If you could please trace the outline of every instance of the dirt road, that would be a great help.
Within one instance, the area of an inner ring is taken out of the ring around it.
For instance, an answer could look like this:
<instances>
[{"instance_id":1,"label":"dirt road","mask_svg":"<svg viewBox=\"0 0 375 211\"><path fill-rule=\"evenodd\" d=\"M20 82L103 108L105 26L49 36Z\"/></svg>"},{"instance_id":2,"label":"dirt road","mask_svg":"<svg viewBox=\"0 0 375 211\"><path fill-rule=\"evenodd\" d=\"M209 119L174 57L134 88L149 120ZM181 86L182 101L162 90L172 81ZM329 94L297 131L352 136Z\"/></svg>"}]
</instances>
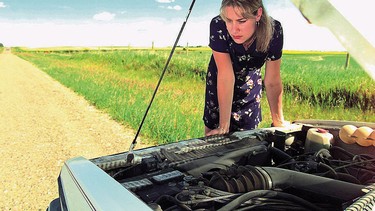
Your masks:
<instances>
[{"instance_id":1,"label":"dirt road","mask_svg":"<svg viewBox=\"0 0 375 211\"><path fill-rule=\"evenodd\" d=\"M134 137L134 131L127 128L114 121L107 115L97 110L81 97L57 82L31 64L8 52L0 54L0 160L0 210L45 210L51 200L58 196L57 185L57 178L64 161L70 158L78 156L89 158L126 151Z\"/></svg>"}]
</instances>

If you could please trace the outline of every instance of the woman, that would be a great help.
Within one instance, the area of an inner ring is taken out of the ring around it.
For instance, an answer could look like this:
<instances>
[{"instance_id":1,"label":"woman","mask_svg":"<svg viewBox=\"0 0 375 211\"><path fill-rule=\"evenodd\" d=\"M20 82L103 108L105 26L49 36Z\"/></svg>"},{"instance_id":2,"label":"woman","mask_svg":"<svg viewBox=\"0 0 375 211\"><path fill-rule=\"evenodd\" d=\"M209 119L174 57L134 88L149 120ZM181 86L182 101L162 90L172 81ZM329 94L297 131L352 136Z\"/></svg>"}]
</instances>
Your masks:
<instances>
[{"instance_id":1,"label":"woman","mask_svg":"<svg viewBox=\"0 0 375 211\"><path fill-rule=\"evenodd\" d=\"M223 0L220 11L220 15L212 19L210 26L210 46L212 50L212 56L209 64L206 81L206 94L204 114L203 118L205 125L205 135L208 136L218 134L223 134L235 131L253 129L257 127L261 120L261 112L260 103L262 88L262 78L260 69L265 63L265 73L264 82L267 93L267 97L271 112L273 126L283 126L288 122L285 123L282 108L282 97L283 89L280 74L280 70L283 42L283 31L280 23L267 15L261 0Z\"/></svg>"}]
</instances>

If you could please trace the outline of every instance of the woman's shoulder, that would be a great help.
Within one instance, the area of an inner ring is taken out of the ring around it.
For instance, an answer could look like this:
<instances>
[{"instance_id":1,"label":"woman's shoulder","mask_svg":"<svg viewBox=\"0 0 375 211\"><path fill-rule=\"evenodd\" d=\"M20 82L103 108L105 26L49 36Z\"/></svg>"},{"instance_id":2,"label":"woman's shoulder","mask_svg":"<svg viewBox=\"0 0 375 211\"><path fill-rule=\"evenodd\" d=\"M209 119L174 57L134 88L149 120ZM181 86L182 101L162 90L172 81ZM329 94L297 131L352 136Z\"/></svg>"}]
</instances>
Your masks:
<instances>
[{"instance_id":1,"label":"woman's shoulder","mask_svg":"<svg viewBox=\"0 0 375 211\"><path fill-rule=\"evenodd\" d=\"M272 37L268 51L268 58L271 60L275 60L279 59L282 55L283 43L284 43L283 39L284 39L282 26L280 22L278 20L272 19L273 30L273 34Z\"/></svg>"},{"instance_id":2,"label":"woman's shoulder","mask_svg":"<svg viewBox=\"0 0 375 211\"><path fill-rule=\"evenodd\" d=\"M283 28L281 22L275 19L274 20L271 16L272 25L273 29L273 33L272 37L273 37L272 41L277 42L283 42Z\"/></svg>"},{"instance_id":3,"label":"woman's shoulder","mask_svg":"<svg viewBox=\"0 0 375 211\"><path fill-rule=\"evenodd\" d=\"M211 24L211 28L213 26L220 27L224 26L225 28L225 24L224 20L219 16L221 15L216 15L218 16L213 17L210 24Z\"/></svg>"},{"instance_id":4,"label":"woman's shoulder","mask_svg":"<svg viewBox=\"0 0 375 211\"><path fill-rule=\"evenodd\" d=\"M228 41L230 38L225 23L220 16L216 16L211 20L210 29L210 41L209 46L214 50L219 52L223 52L227 53L229 50L229 45Z\"/></svg>"},{"instance_id":5,"label":"woman's shoulder","mask_svg":"<svg viewBox=\"0 0 375 211\"><path fill-rule=\"evenodd\" d=\"M216 15L218 16L213 17L211 21L212 22L216 23L223 22L223 21L220 15Z\"/></svg>"},{"instance_id":6,"label":"woman's shoulder","mask_svg":"<svg viewBox=\"0 0 375 211\"><path fill-rule=\"evenodd\" d=\"M279 31L282 30L282 26L281 22L275 19L274 20L271 16L272 23L275 30L275 31Z\"/></svg>"}]
</instances>

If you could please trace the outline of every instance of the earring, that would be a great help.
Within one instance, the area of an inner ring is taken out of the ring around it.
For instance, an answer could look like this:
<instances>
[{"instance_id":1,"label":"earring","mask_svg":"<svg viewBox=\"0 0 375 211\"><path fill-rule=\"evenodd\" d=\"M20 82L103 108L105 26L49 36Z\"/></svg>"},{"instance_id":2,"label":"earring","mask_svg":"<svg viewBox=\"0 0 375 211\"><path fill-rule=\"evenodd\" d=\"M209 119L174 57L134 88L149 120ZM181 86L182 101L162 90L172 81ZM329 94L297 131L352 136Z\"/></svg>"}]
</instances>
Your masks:
<instances>
[{"instance_id":1,"label":"earring","mask_svg":"<svg viewBox=\"0 0 375 211\"><path fill-rule=\"evenodd\" d=\"M256 21L256 26L259 26L259 21Z\"/></svg>"}]
</instances>

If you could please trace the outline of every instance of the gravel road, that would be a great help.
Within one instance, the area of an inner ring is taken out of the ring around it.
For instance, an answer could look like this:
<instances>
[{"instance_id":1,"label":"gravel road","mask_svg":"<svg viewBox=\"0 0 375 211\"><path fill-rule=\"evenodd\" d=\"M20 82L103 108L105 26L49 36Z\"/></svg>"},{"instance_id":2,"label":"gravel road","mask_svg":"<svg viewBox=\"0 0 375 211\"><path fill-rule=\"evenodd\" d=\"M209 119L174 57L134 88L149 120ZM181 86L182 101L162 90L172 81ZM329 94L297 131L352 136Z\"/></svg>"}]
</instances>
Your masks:
<instances>
[{"instance_id":1,"label":"gravel road","mask_svg":"<svg viewBox=\"0 0 375 211\"><path fill-rule=\"evenodd\" d=\"M45 210L51 200L58 196L57 183L57 178L64 161L73 157L82 156L88 159L129 150L130 143L133 139L135 132L111 119L108 115L98 110L92 106L82 97L65 87L31 64L7 51L0 55L0 153L1 157L0 174L0 210ZM140 143L138 148L143 147Z\"/></svg>"}]
</instances>

